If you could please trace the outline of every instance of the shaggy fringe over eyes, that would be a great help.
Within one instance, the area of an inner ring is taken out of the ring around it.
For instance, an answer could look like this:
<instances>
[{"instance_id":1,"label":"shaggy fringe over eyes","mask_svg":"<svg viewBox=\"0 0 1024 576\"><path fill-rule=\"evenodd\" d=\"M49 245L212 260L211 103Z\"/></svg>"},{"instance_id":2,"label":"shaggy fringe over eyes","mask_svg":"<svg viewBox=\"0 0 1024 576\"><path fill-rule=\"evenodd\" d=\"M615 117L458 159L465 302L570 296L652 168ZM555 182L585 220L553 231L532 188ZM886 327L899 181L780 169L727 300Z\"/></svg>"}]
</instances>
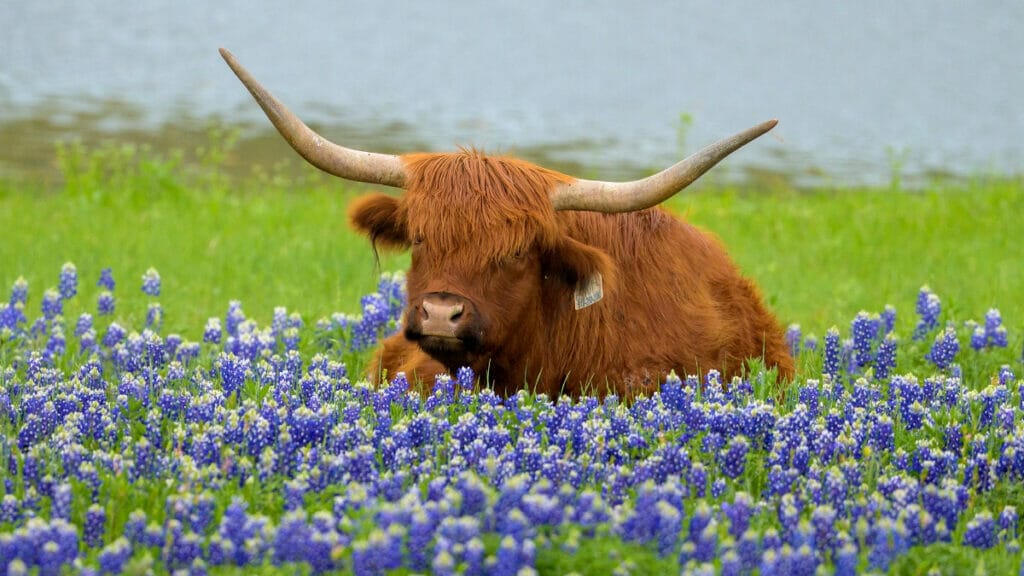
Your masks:
<instances>
[{"instance_id":1,"label":"shaggy fringe over eyes","mask_svg":"<svg viewBox=\"0 0 1024 576\"><path fill-rule=\"evenodd\" d=\"M448 154L412 154L402 156L408 175L404 200L406 221L411 238L428 243L432 248L446 254L469 245L473 252L491 260L497 260L530 247L535 240L543 247L550 247L559 235L554 211L549 198L550 191L559 184L572 182L574 178L513 158L487 156L475 150L470 149Z\"/></svg>"}]
</instances>

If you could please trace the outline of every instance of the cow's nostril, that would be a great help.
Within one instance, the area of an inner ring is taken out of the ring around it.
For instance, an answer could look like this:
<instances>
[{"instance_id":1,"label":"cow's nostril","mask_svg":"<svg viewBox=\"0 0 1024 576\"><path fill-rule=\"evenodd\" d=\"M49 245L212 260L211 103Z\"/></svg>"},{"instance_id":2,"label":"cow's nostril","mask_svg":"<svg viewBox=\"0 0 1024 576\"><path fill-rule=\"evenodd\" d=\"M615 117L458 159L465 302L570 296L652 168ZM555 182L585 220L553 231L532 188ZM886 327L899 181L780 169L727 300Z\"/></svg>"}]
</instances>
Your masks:
<instances>
[{"instance_id":1,"label":"cow's nostril","mask_svg":"<svg viewBox=\"0 0 1024 576\"><path fill-rule=\"evenodd\" d=\"M463 310L463 305L459 304L452 307L451 311L450 320L452 321L456 321L462 316Z\"/></svg>"}]
</instances>

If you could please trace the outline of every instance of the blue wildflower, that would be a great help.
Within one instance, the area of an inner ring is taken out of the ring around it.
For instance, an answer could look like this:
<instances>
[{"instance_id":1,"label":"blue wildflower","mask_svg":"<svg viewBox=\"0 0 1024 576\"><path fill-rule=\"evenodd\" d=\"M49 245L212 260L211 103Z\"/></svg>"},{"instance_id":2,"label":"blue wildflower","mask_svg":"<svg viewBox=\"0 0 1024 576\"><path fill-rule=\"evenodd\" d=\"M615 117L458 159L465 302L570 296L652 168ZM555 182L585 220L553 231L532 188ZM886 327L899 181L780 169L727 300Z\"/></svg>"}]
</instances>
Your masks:
<instances>
[{"instance_id":1,"label":"blue wildflower","mask_svg":"<svg viewBox=\"0 0 1024 576\"><path fill-rule=\"evenodd\" d=\"M853 361L858 369L864 368L873 361L872 347L880 332L881 321L877 315L872 316L865 311L861 311L856 316L851 325L851 331L853 343Z\"/></svg>"},{"instance_id":2,"label":"blue wildflower","mask_svg":"<svg viewBox=\"0 0 1024 576\"><path fill-rule=\"evenodd\" d=\"M47 320L51 320L63 314L63 302L58 291L52 288L44 291L41 310L42 308L43 317Z\"/></svg>"},{"instance_id":3,"label":"blue wildflower","mask_svg":"<svg viewBox=\"0 0 1024 576\"><path fill-rule=\"evenodd\" d=\"M830 376L834 382L839 377L840 352L840 337L837 327L832 327L827 332L825 338L823 373Z\"/></svg>"},{"instance_id":4,"label":"blue wildflower","mask_svg":"<svg viewBox=\"0 0 1024 576\"><path fill-rule=\"evenodd\" d=\"M115 309L115 299L113 295L110 291L102 291L97 298L97 311L99 315L110 315L114 313Z\"/></svg>"},{"instance_id":5,"label":"blue wildflower","mask_svg":"<svg viewBox=\"0 0 1024 576\"><path fill-rule=\"evenodd\" d=\"M944 331L940 332L936 337L932 347L926 358L936 365L940 370L944 370L950 367L960 347L956 332L953 327L947 327Z\"/></svg>"},{"instance_id":6,"label":"blue wildflower","mask_svg":"<svg viewBox=\"0 0 1024 576\"><path fill-rule=\"evenodd\" d=\"M99 278L96 285L103 288L108 291L114 291L115 287L115 282L113 277L111 268L102 268Z\"/></svg>"},{"instance_id":7,"label":"blue wildflower","mask_svg":"<svg viewBox=\"0 0 1024 576\"><path fill-rule=\"evenodd\" d=\"M67 300L77 295L78 281L77 269L73 263L68 262L64 264L61 270L58 289L61 299Z\"/></svg>"},{"instance_id":8,"label":"blue wildflower","mask_svg":"<svg viewBox=\"0 0 1024 576\"><path fill-rule=\"evenodd\" d=\"M148 305L145 327L158 331L162 328L164 317L163 307L158 303L155 302Z\"/></svg>"},{"instance_id":9,"label":"blue wildflower","mask_svg":"<svg viewBox=\"0 0 1024 576\"><path fill-rule=\"evenodd\" d=\"M729 441L725 450L718 453L718 457L720 469L726 476L733 479L737 478L743 474L745 467L747 453L750 445L744 436L737 436Z\"/></svg>"},{"instance_id":10,"label":"blue wildflower","mask_svg":"<svg viewBox=\"0 0 1024 576\"><path fill-rule=\"evenodd\" d=\"M941 302L938 296L933 293L927 286L923 286L919 293L915 309L920 318L913 334L913 340L922 340L929 333L938 328L939 324L939 316L941 312Z\"/></svg>"},{"instance_id":11,"label":"blue wildflower","mask_svg":"<svg viewBox=\"0 0 1024 576\"><path fill-rule=\"evenodd\" d=\"M142 291L147 295L153 297L159 296L161 292L161 279L157 269L150 267L142 277Z\"/></svg>"},{"instance_id":12,"label":"blue wildflower","mask_svg":"<svg viewBox=\"0 0 1024 576\"><path fill-rule=\"evenodd\" d=\"M102 544L104 537L106 518L106 512L105 508L97 504L93 504L87 509L83 538L86 544L91 547L97 547Z\"/></svg>"},{"instance_id":13,"label":"blue wildflower","mask_svg":"<svg viewBox=\"0 0 1024 576\"><path fill-rule=\"evenodd\" d=\"M887 304L880 316L883 332L879 335L884 337L884 336L892 333L895 328L897 315L895 307Z\"/></svg>"},{"instance_id":14,"label":"blue wildflower","mask_svg":"<svg viewBox=\"0 0 1024 576\"><path fill-rule=\"evenodd\" d=\"M988 549L994 547L997 543L997 538L996 523L991 513L986 510L977 513L967 524L963 537L963 544L970 547L984 549Z\"/></svg>"},{"instance_id":15,"label":"blue wildflower","mask_svg":"<svg viewBox=\"0 0 1024 576\"><path fill-rule=\"evenodd\" d=\"M1017 538L1018 530L1019 517L1015 506L1007 505L1003 509L999 516L998 522L1000 530L1005 540L1013 540Z\"/></svg>"},{"instance_id":16,"label":"blue wildflower","mask_svg":"<svg viewBox=\"0 0 1024 576\"><path fill-rule=\"evenodd\" d=\"M70 520L71 515L72 497L72 489L70 484L65 482L57 485L53 489L51 504L51 518L58 518L66 520Z\"/></svg>"},{"instance_id":17,"label":"blue wildflower","mask_svg":"<svg viewBox=\"0 0 1024 576\"><path fill-rule=\"evenodd\" d=\"M103 574L120 574L125 565L132 554L132 546L128 539L124 537L119 537L113 542L102 549L98 556L98 563Z\"/></svg>"},{"instance_id":18,"label":"blue wildflower","mask_svg":"<svg viewBox=\"0 0 1024 576\"><path fill-rule=\"evenodd\" d=\"M785 333L785 342L792 356L795 357L799 354L800 350L801 334L801 329L800 324L789 324Z\"/></svg>"},{"instance_id":19,"label":"blue wildflower","mask_svg":"<svg viewBox=\"0 0 1024 576\"><path fill-rule=\"evenodd\" d=\"M987 343L989 346L1005 348L1008 344L1008 339L1006 329L1002 324L1002 319L999 309L992 308L986 314L984 327Z\"/></svg>"},{"instance_id":20,"label":"blue wildflower","mask_svg":"<svg viewBox=\"0 0 1024 576\"><path fill-rule=\"evenodd\" d=\"M15 281L12 287L9 303L13 307L16 303L27 304L28 284L24 277L19 276Z\"/></svg>"}]
</instances>

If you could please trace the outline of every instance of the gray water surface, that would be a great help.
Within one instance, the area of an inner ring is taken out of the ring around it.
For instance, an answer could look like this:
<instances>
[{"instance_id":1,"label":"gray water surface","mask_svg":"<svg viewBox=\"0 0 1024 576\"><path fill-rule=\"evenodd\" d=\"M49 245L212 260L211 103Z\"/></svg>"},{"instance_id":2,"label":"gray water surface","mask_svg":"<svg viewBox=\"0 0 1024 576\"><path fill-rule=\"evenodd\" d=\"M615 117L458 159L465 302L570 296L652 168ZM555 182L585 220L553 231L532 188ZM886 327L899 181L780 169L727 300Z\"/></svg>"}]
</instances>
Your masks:
<instances>
[{"instance_id":1,"label":"gray water surface","mask_svg":"<svg viewBox=\"0 0 1024 576\"><path fill-rule=\"evenodd\" d=\"M1021 173L1024 151L1024 4L1017 2L938 3L927 0L836 2L614 2L603 0L551 2L344 2L320 0L275 4L227 0L206 5L158 0L140 3L48 1L0 3L0 167L52 164L52 141L98 133L131 139L170 131L199 134L211 120L241 126L249 136L263 133L269 124L217 54L217 47L226 46L277 96L329 137L351 146L398 151L472 146L573 165L583 176L617 178L668 165L699 146L769 118L781 119L773 133L731 157L718 172L760 169L838 183L887 182L895 166L907 176Z\"/></svg>"}]
</instances>

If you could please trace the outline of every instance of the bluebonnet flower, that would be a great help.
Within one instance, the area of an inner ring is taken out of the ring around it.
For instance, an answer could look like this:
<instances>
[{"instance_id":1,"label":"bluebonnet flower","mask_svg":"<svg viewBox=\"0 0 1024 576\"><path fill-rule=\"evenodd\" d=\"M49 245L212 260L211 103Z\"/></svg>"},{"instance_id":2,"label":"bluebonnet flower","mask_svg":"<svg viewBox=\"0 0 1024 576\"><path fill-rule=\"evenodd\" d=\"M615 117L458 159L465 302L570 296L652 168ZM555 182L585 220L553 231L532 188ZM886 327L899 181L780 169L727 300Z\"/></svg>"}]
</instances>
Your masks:
<instances>
[{"instance_id":1,"label":"bluebonnet flower","mask_svg":"<svg viewBox=\"0 0 1024 576\"><path fill-rule=\"evenodd\" d=\"M891 371L896 365L896 358L897 340L891 333L886 335L878 347L877 354L875 360L875 367L874 374L877 379L884 380L888 378Z\"/></svg>"},{"instance_id":2,"label":"bluebonnet flower","mask_svg":"<svg viewBox=\"0 0 1024 576\"><path fill-rule=\"evenodd\" d=\"M75 337L80 337L93 328L93 319L91 314L86 313L82 313L79 317L76 323L74 333Z\"/></svg>"},{"instance_id":3,"label":"bluebonnet flower","mask_svg":"<svg viewBox=\"0 0 1024 576\"><path fill-rule=\"evenodd\" d=\"M247 359L237 357L233 354L226 352L219 356L216 363L221 377L223 389L226 396L230 396L240 389L244 383L250 364Z\"/></svg>"},{"instance_id":4,"label":"bluebonnet flower","mask_svg":"<svg viewBox=\"0 0 1024 576\"><path fill-rule=\"evenodd\" d=\"M883 312L879 315L882 323L882 333L879 335L883 337L891 333L892 333L895 328L897 314L895 307L887 304L884 308Z\"/></svg>"},{"instance_id":5,"label":"bluebonnet flower","mask_svg":"<svg viewBox=\"0 0 1024 576\"><path fill-rule=\"evenodd\" d=\"M740 557L736 551L732 549L730 549L721 556L721 576L739 576L744 573L744 568Z\"/></svg>"},{"instance_id":6,"label":"bluebonnet flower","mask_svg":"<svg viewBox=\"0 0 1024 576\"><path fill-rule=\"evenodd\" d=\"M913 334L913 340L923 340L927 334L938 328L939 324L938 320L941 312L941 302L938 296L931 292L929 286L923 286L919 293L915 309L920 318Z\"/></svg>"},{"instance_id":7,"label":"bluebonnet flower","mask_svg":"<svg viewBox=\"0 0 1024 576\"><path fill-rule=\"evenodd\" d=\"M161 292L161 279L157 269L150 267L142 277L142 291L147 295L153 297L159 296Z\"/></svg>"},{"instance_id":8,"label":"bluebonnet flower","mask_svg":"<svg viewBox=\"0 0 1024 576\"><path fill-rule=\"evenodd\" d=\"M8 303L12 306L18 303L25 304L27 303L28 288L28 283L24 277L19 276L15 281L12 287L11 295Z\"/></svg>"},{"instance_id":9,"label":"bluebonnet flower","mask_svg":"<svg viewBox=\"0 0 1024 576\"><path fill-rule=\"evenodd\" d=\"M891 418L885 415L880 415L871 429L870 443L875 450L891 452L895 449L895 431L894 424Z\"/></svg>"},{"instance_id":10,"label":"bluebonnet flower","mask_svg":"<svg viewBox=\"0 0 1024 576\"><path fill-rule=\"evenodd\" d=\"M299 345L300 335L299 329L295 327L287 327L282 333L281 340L284 345L285 349L290 351L297 350Z\"/></svg>"},{"instance_id":11,"label":"bluebonnet flower","mask_svg":"<svg viewBox=\"0 0 1024 576\"><path fill-rule=\"evenodd\" d=\"M456 372L456 380L460 388L464 391L470 391L474 388L476 377L474 371L468 367L461 367Z\"/></svg>"},{"instance_id":12,"label":"bluebonnet flower","mask_svg":"<svg viewBox=\"0 0 1024 576\"><path fill-rule=\"evenodd\" d=\"M818 347L818 339L815 335L811 334L806 337L803 344L805 349L812 352L816 351Z\"/></svg>"},{"instance_id":13,"label":"bluebonnet flower","mask_svg":"<svg viewBox=\"0 0 1024 576\"><path fill-rule=\"evenodd\" d=\"M488 572L496 576L513 576L519 574L522 569L532 569L535 561L535 545L532 540L526 539L520 542L509 536L505 536L499 543L499 548L496 554L496 563L492 566L488 563Z\"/></svg>"},{"instance_id":14,"label":"bluebonnet flower","mask_svg":"<svg viewBox=\"0 0 1024 576\"><path fill-rule=\"evenodd\" d=\"M731 536L737 540L741 539L748 529L750 525L750 520L754 511L754 504L752 499L748 493L741 491L736 493L731 503L727 502L722 505L723 512L729 521L728 531Z\"/></svg>"},{"instance_id":15,"label":"bluebonnet flower","mask_svg":"<svg viewBox=\"0 0 1024 576\"><path fill-rule=\"evenodd\" d=\"M124 537L120 537L113 542L102 549L98 556L98 560L101 571L105 574L120 574L125 565L132 554L132 546L128 539Z\"/></svg>"},{"instance_id":16,"label":"bluebonnet flower","mask_svg":"<svg viewBox=\"0 0 1024 576\"><path fill-rule=\"evenodd\" d=\"M986 510L977 513L967 524L963 537L963 545L971 547L985 549L994 547L997 543L996 523L991 513Z\"/></svg>"},{"instance_id":17,"label":"bluebonnet flower","mask_svg":"<svg viewBox=\"0 0 1024 576\"><path fill-rule=\"evenodd\" d=\"M984 330L986 335L987 345L995 347L1006 347L1008 343L1006 328L1002 324L1002 319L999 309L992 308L986 313Z\"/></svg>"},{"instance_id":18,"label":"bluebonnet flower","mask_svg":"<svg viewBox=\"0 0 1024 576\"><path fill-rule=\"evenodd\" d=\"M50 335L47 341L46 347L44 351L44 357L48 359L52 359L63 355L66 349L66 340L64 336L63 331L59 326L55 326L51 331Z\"/></svg>"},{"instance_id":19,"label":"bluebonnet flower","mask_svg":"<svg viewBox=\"0 0 1024 576\"><path fill-rule=\"evenodd\" d=\"M697 462L692 465L689 476L689 488L691 497L701 498L705 495L707 486L707 474L703 464Z\"/></svg>"},{"instance_id":20,"label":"bluebonnet flower","mask_svg":"<svg viewBox=\"0 0 1024 576\"><path fill-rule=\"evenodd\" d=\"M130 513L124 527L123 536L131 543L141 543L147 524L147 517L145 512L137 509Z\"/></svg>"},{"instance_id":21,"label":"bluebonnet flower","mask_svg":"<svg viewBox=\"0 0 1024 576\"><path fill-rule=\"evenodd\" d=\"M120 343L122 342L126 335L125 331L120 325L113 321L108 327L106 332L102 340L102 345L109 349L112 349Z\"/></svg>"},{"instance_id":22,"label":"bluebonnet flower","mask_svg":"<svg viewBox=\"0 0 1024 576\"><path fill-rule=\"evenodd\" d=\"M891 563L906 550L908 544L906 534L902 524L896 523L888 518L884 517L877 521L869 528L867 537L869 549L868 559L870 568L883 571L887 571Z\"/></svg>"},{"instance_id":23,"label":"bluebonnet flower","mask_svg":"<svg viewBox=\"0 0 1024 576\"><path fill-rule=\"evenodd\" d=\"M240 301L234 300L229 302L229 307L226 316L226 331L229 336L238 336L238 328L246 319L242 306Z\"/></svg>"},{"instance_id":24,"label":"bluebonnet flower","mask_svg":"<svg viewBox=\"0 0 1024 576\"><path fill-rule=\"evenodd\" d=\"M1003 533L1003 537L1007 540L1011 540L1016 539L1018 532L1019 517L1015 506L1007 505L1003 509L999 516L998 522L1000 531Z\"/></svg>"},{"instance_id":25,"label":"bluebonnet flower","mask_svg":"<svg viewBox=\"0 0 1024 576\"><path fill-rule=\"evenodd\" d=\"M58 518L66 520L70 520L71 515L72 497L72 489L70 484L65 482L54 486L51 504L51 518Z\"/></svg>"},{"instance_id":26,"label":"bluebonnet flower","mask_svg":"<svg viewBox=\"0 0 1024 576\"><path fill-rule=\"evenodd\" d=\"M163 324L164 318L163 307L158 303L154 302L149 304L148 306L145 326L154 330L159 331Z\"/></svg>"},{"instance_id":27,"label":"bluebonnet flower","mask_svg":"<svg viewBox=\"0 0 1024 576\"><path fill-rule=\"evenodd\" d=\"M97 298L97 311L99 315L110 315L114 313L115 309L115 299L111 291L102 291Z\"/></svg>"},{"instance_id":28,"label":"bluebonnet flower","mask_svg":"<svg viewBox=\"0 0 1024 576\"><path fill-rule=\"evenodd\" d=\"M1014 381L1015 378L1014 373L1010 365L1005 364L999 367L998 381L999 385L1003 386L1007 386Z\"/></svg>"},{"instance_id":29,"label":"bluebonnet flower","mask_svg":"<svg viewBox=\"0 0 1024 576\"><path fill-rule=\"evenodd\" d=\"M837 327L832 327L827 332L825 338L823 373L829 375L834 381L839 377L840 353L840 337Z\"/></svg>"},{"instance_id":30,"label":"bluebonnet flower","mask_svg":"<svg viewBox=\"0 0 1024 576\"><path fill-rule=\"evenodd\" d=\"M23 324L27 323L27 319L24 313L24 303L20 302L0 303L0 332L7 331L11 333L20 332Z\"/></svg>"},{"instance_id":31,"label":"bluebonnet flower","mask_svg":"<svg viewBox=\"0 0 1024 576\"><path fill-rule=\"evenodd\" d=\"M61 270L58 287L60 296L62 300L67 300L73 297L77 294L78 280L77 269L73 263L68 262L64 264Z\"/></svg>"},{"instance_id":32,"label":"bluebonnet flower","mask_svg":"<svg viewBox=\"0 0 1024 576\"><path fill-rule=\"evenodd\" d=\"M204 534L211 525L215 508L215 502L213 497L209 494L204 492L196 497L193 511L190 518L191 528L196 534Z\"/></svg>"},{"instance_id":33,"label":"bluebonnet flower","mask_svg":"<svg viewBox=\"0 0 1024 576\"><path fill-rule=\"evenodd\" d=\"M167 562L170 567L174 568L191 566L196 559L201 557L202 551L200 539L197 535L191 532L186 532L178 520L172 520L167 523L167 531L170 536L170 541L165 553Z\"/></svg>"},{"instance_id":34,"label":"bluebonnet flower","mask_svg":"<svg viewBox=\"0 0 1024 576\"><path fill-rule=\"evenodd\" d=\"M951 327L947 327L944 331L940 332L936 337L933 345L926 358L936 365L941 371L949 368L959 350L959 341L955 329Z\"/></svg>"},{"instance_id":35,"label":"bluebonnet flower","mask_svg":"<svg viewBox=\"0 0 1024 576\"><path fill-rule=\"evenodd\" d=\"M97 504L93 504L87 509L83 538L86 544L91 547L97 547L101 545L105 534L106 512L105 508Z\"/></svg>"},{"instance_id":36,"label":"bluebonnet flower","mask_svg":"<svg viewBox=\"0 0 1024 576\"><path fill-rule=\"evenodd\" d=\"M789 324L785 333L785 341L791 355L795 357L799 354L800 350L801 334L801 329L800 324Z\"/></svg>"},{"instance_id":37,"label":"bluebonnet flower","mask_svg":"<svg viewBox=\"0 0 1024 576\"><path fill-rule=\"evenodd\" d=\"M880 332L881 320L877 315L872 316L865 311L861 311L856 316L851 325L851 330L853 345L854 362L859 369L865 367L873 361L872 347Z\"/></svg>"},{"instance_id":38,"label":"bluebonnet flower","mask_svg":"<svg viewBox=\"0 0 1024 576\"><path fill-rule=\"evenodd\" d=\"M115 282L113 277L111 268L102 268L99 278L96 285L112 292L115 288Z\"/></svg>"},{"instance_id":39,"label":"bluebonnet flower","mask_svg":"<svg viewBox=\"0 0 1024 576\"><path fill-rule=\"evenodd\" d=\"M726 449L718 453L720 470L728 477L733 479L737 478L743 474L745 467L747 453L750 445L744 436L736 436L728 442Z\"/></svg>"},{"instance_id":40,"label":"bluebonnet flower","mask_svg":"<svg viewBox=\"0 0 1024 576\"><path fill-rule=\"evenodd\" d=\"M306 519L306 513L302 510L291 510L285 514L277 527L274 539L272 560L276 566L288 562L301 562L305 560L305 550L312 533Z\"/></svg>"},{"instance_id":41,"label":"bluebonnet flower","mask_svg":"<svg viewBox=\"0 0 1024 576\"><path fill-rule=\"evenodd\" d=\"M63 314L63 302L57 290L51 288L45 291L42 302L42 309L43 317L47 320L51 320Z\"/></svg>"},{"instance_id":42,"label":"bluebonnet flower","mask_svg":"<svg viewBox=\"0 0 1024 576\"><path fill-rule=\"evenodd\" d=\"M220 344L222 339L222 329L220 319L216 317L212 317L207 320L203 335L203 341L207 343L216 344Z\"/></svg>"},{"instance_id":43,"label":"bluebonnet flower","mask_svg":"<svg viewBox=\"0 0 1024 576\"><path fill-rule=\"evenodd\" d=\"M13 523L19 521L21 514L20 500L12 494L8 493L3 496L2 500L0 500L0 522Z\"/></svg>"},{"instance_id":44,"label":"bluebonnet flower","mask_svg":"<svg viewBox=\"0 0 1024 576\"><path fill-rule=\"evenodd\" d=\"M971 331L970 345L975 351L979 351L987 347L988 341L984 327L975 325Z\"/></svg>"}]
</instances>

